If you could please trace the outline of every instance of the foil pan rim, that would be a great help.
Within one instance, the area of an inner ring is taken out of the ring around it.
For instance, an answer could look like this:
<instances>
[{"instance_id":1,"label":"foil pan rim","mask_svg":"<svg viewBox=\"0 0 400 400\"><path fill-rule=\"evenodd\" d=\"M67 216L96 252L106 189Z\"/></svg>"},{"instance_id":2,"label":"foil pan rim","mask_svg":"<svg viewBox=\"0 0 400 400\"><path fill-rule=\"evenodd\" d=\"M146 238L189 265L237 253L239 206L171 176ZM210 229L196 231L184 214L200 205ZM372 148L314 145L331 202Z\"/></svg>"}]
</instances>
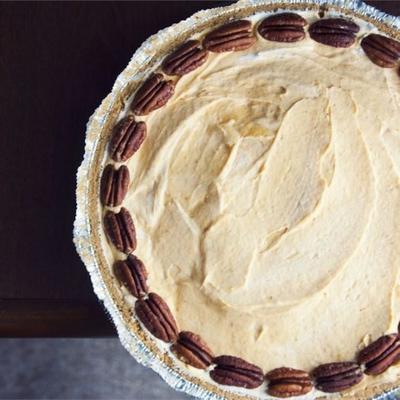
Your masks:
<instances>
[{"instance_id":1,"label":"foil pan rim","mask_svg":"<svg viewBox=\"0 0 400 400\"><path fill-rule=\"evenodd\" d=\"M77 178L76 195L77 207L73 230L73 240L77 251L89 273L94 291L99 299L104 305L110 318L116 327L119 339L128 352L142 365L151 368L156 372L174 389L202 399L213 400L224 400L225 396L211 391L202 386L187 379L179 372L171 368L152 352L139 337L128 329L117 306L112 299L100 271L95 254L95 250L91 238L92 228L89 220L90 192L90 183L89 174L99 139L99 135L92 134L101 130L105 125L108 112L112 109L114 102L118 100L116 95L128 87L128 82L124 72L135 61L136 65L146 64L153 55L155 38L159 41L171 35L176 35L176 30L186 31L192 26L196 26L199 20L206 21L214 16L232 12L232 10L255 6L275 6L281 8L290 7L304 9L308 6L315 8L321 6L336 7L342 11L360 15L400 32L400 18L387 14L372 7L359 0L239 0L237 3L223 7L201 10L184 20L161 30L147 39L134 53L127 67L118 75L111 92L91 116L86 126L85 151L83 160L77 171ZM393 388L373 397L376 400L388 399L399 388ZM251 394L247 395L240 394L237 398L254 398ZM138 73L135 80L141 79L142 75Z\"/></svg>"}]
</instances>

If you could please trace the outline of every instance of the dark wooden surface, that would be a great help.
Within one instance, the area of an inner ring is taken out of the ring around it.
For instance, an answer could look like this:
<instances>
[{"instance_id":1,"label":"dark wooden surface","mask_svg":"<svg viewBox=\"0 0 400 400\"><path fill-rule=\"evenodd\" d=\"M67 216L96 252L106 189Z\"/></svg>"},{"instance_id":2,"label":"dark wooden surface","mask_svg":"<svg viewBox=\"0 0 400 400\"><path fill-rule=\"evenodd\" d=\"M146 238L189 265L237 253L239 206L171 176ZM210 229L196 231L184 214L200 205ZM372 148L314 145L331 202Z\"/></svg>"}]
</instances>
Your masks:
<instances>
[{"instance_id":1,"label":"dark wooden surface","mask_svg":"<svg viewBox=\"0 0 400 400\"><path fill-rule=\"evenodd\" d=\"M199 9L217 6L224 2L201 1L177 2L136 2L126 3L96 2L12 3L0 2L0 169L1 173L0 190L0 336L18 337L41 336L104 336L115 335L115 331L102 307L93 293L88 275L74 248L72 241L72 227L75 210L75 172L83 157L85 125L90 115L109 92L116 77L125 67L134 51L147 37L160 29L189 16ZM396 1L369 1L380 9L399 15L400 3Z\"/></svg>"}]
</instances>

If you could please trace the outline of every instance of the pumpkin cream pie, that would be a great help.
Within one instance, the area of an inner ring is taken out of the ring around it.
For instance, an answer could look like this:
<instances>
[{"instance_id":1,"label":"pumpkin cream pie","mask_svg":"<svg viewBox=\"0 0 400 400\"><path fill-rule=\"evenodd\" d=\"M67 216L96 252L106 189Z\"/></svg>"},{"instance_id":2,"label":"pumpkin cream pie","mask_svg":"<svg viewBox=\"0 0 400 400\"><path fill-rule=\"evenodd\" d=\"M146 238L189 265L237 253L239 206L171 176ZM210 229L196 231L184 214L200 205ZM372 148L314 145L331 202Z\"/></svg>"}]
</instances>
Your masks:
<instances>
[{"instance_id":1,"label":"pumpkin cream pie","mask_svg":"<svg viewBox=\"0 0 400 400\"><path fill-rule=\"evenodd\" d=\"M146 335L165 345L183 366L214 386L240 388L240 393L258 397L336 396L363 398L370 388L393 386L399 379L400 341L397 334L400 311L399 271L400 267L400 43L364 20L335 13L296 11L261 13L208 28L170 50L146 76L138 89L133 92L111 131L99 196L104 218L104 252L112 269L115 285L125 298Z\"/></svg>"}]
</instances>

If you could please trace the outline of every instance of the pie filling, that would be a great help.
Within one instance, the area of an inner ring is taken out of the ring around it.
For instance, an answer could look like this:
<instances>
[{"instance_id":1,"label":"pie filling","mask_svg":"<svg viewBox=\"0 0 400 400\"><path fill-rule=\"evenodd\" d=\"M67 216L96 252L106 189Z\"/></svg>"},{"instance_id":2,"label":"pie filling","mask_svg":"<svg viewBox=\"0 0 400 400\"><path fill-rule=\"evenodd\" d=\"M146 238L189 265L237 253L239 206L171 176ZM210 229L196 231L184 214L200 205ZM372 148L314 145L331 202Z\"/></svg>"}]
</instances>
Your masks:
<instances>
[{"instance_id":1,"label":"pie filling","mask_svg":"<svg viewBox=\"0 0 400 400\"><path fill-rule=\"evenodd\" d=\"M235 52L211 53L200 67L175 80L174 94L162 108L135 120L146 122L147 136L139 150L124 164L129 168L130 185L122 205L132 213L138 244L135 254L147 267L149 287L166 301L180 329L198 333L215 353L238 356L261 367L264 372L283 366L309 371L323 363L353 360L357 351L384 334L396 332L399 318L400 222L400 79L395 69L385 69L373 64L360 48L359 39L376 29L360 20L355 20L361 28L356 44L348 48L336 48L318 43L308 36L295 43L269 42L257 34L257 41L248 49ZM122 255L110 244L107 253L110 263ZM305 16L309 24L318 18L316 14L298 13ZM254 24L263 18L258 15L251 18ZM386 382L384 373L374 381Z\"/></svg>"}]
</instances>

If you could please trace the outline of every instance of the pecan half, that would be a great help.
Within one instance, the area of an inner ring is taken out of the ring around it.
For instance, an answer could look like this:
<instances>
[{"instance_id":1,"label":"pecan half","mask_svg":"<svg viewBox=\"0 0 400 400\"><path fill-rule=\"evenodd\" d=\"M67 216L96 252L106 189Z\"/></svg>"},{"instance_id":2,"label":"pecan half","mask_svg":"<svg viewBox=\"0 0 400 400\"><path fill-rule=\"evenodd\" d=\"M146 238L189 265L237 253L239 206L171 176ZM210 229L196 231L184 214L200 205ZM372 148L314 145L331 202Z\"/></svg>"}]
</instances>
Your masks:
<instances>
[{"instance_id":1,"label":"pecan half","mask_svg":"<svg viewBox=\"0 0 400 400\"><path fill-rule=\"evenodd\" d=\"M211 378L218 383L225 385L227 385L253 389L261 385L264 379L263 372L260 368L238 357L224 355L215 358L214 361L217 365L210 373Z\"/></svg>"},{"instance_id":2,"label":"pecan half","mask_svg":"<svg viewBox=\"0 0 400 400\"><path fill-rule=\"evenodd\" d=\"M203 41L203 47L212 52L223 52L244 50L252 46L256 42L256 38L252 31L252 25L250 21L244 20L237 20L219 27L207 34Z\"/></svg>"},{"instance_id":3,"label":"pecan half","mask_svg":"<svg viewBox=\"0 0 400 400\"><path fill-rule=\"evenodd\" d=\"M266 374L266 378L269 382L267 392L269 394L276 397L285 398L295 396L303 395L311 391L313 387L311 379L308 373L304 371L285 367L281 367L273 370Z\"/></svg>"},{"instance_id":4,"label":"pecan half","mask_svg":"<svg viewBox=\"0 0 400 400\"><path fill-rule=\"evenodd\" d=\"M116 261L114 264L114 273L119 282L123 284L130 292L134 296L137 298L143 297L148 291L148 287L146 282L148 275L147 271L142 261L132 254L130 254L125 261Z\"/></svg>"},{"instance_id":5,"label":"pecan half","mask_svg":"<svg viewBox=\"0 0 400 400\"><path fill-rule=\"evenodd\" d=\"M363 378L363 374L359 365L354 362L338 362L334 363L324 364L314 369L312 374L316 379L316 388L324 392L332 393L345 390L359 383Z\"/></svg>"},{"instance_id":6,"label":"pecan half","mask_svg":"<svg viewBox=\"0 0 400 400\"><path fill-rule=\"evenodd\" d=\"M138 318L149 331L152 334L159 339L165 342L172 342L176 340L178 333L176 322L168 306L162 298L155 293L150 293L147 299L140 299L135 302L135 310Z\"/></svg>"},{"instance_id":7,"label":"pecan half","mask_svg":"<svg viewBox=\"0 0 400 400\"><path fill-rule=\"evenodd\" d=\"M207 345L200 336L194 333L187 331L181 331L179 334L178 339L173 349L177 355L179 359L188 364L196 368L202 369L206 369L212 363L214 356L212 352Z\"/></svg>"},{"instance_id":8,"label":"pecan half","mask_svg":"<svg viewBox=\"0 0 400 400\"><path fill-rule=\"evenodd\" d=\"M397 61L400 57L400 42L384 36L377 34L370 34L364 38L361 42L361 46L368 57L372 62L381 67L386 68L391 68L395 67Z\"/></svg>"},{"instance_id":9,"label":"pecan half","mask_svg":"<svg viewBox=\"0 0 400 400\"><path fill-rule=\"evenodd\" d=\"M138 90L131 104L131 108L136 115L146 115L155 110L165 105L172 96L174 92L174 83L170 80L165 80L161 73L155 73L146 80Z\"/></svg>"},{"instance_id":10,"label":"pecan half","mask_svg":"<svg viewBox=\"0 0 400 400\"><path fill-rule=\"evenodd\" d=\"M100 195L102 204L108 206L113 207L117 206L121 204L127 192L129 184L129 171L127 167L123 165L118 169L116 169L110 164L108 164L103 171L100 188Z\"/></svg>"},{"instance_id":11,"label":"pecan half","mask_svg":"<svg viewBox=\"0 0 400 400\"><path fill-rule=\"evenodd\" d=\"M129 212L126 208L122 207L119 213L115 213L111 211L107 212L104 217L104 222L105 230L107 235L110 240L119 251L129 254L136 249L136 233L133 221Z\"/></svg>"},{"instance_id":12,"label":"pecan half","mask_svg":"<svg viewBox=\"0 0 400 400\"><path fill-rule=\"evenodd\" d=\"M350 20L339 18L330 18L328 19L321 19L312 24L309 29L310 37L317 42L330 46L344 48L349 47L355 42L356 34L359 30L359 26Z\"/></svg>"},{"instance_id":13,"label":"pecan half","mask_svg":"<svg viewBox=\"0 0 400 400\"><path fill-rule=\"evenodd\" d=\"M115 126L109 147L109 154L114 161L120 162L128 160L140 147L146 136L146 126L144 122L136 122L131 115L124 118Z\"/></svg>"},{"instance_id":14,"label":"pecan half","mask_svg":"<svg viewBox=\"0 0 400 400\"><path fill-rule=\"evenodd\" d=\"M283 13L266 17L260 24L258 28L258 32L264 39L279 42L295 42L304 39L305 33L303 27L308 23L305 19L299 15L294 13Z\"/></svg>"},{"instance_id":15,"label":"pecan half","mask_svg":"<svg viewBox=\"0 0 400 400\"><path fill-rule=\"evenodd\" d=\"M190 40L185 43L175 50L173 53L166 57L162 64L162 68L163 72L169 75L176 75L181 76L186 74L194 70L203 64L207 59L208 55L208 51L199 47L200 42L196 40Z\"/></svg>"},{"instance_id":16,"label":"pecan half","mask_svg":"<svg viewBox=\"0 0 400 400\"><path fill-rule=\"evenodd\" d=\"M360 352L358 356L358 362L361 364L365 364L365 373L369 375L377 375L382 373L388 369L392 365L400 360L400 340L396 334L389 335L386 335L381 337L372 343Z\"/></svg>"}]
</instances>

